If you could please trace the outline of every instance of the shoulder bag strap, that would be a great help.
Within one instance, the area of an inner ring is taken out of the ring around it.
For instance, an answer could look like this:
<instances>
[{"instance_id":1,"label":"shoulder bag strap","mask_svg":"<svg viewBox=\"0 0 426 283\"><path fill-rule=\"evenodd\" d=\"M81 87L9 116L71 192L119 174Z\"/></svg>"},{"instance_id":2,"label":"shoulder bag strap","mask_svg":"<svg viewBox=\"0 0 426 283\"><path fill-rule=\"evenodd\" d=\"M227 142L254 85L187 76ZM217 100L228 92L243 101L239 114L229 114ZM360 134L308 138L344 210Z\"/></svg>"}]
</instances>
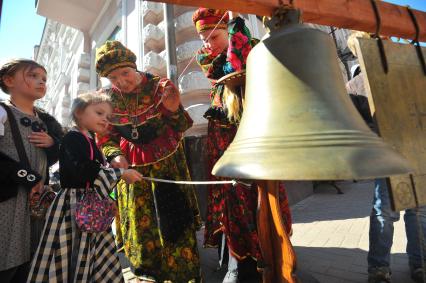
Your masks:
<instances>
[{"instance_id":1,"label":"shoulder bag strap","mask_svg":"<svg viewBox=\"0 0 426 283\"><path fill-rule=\"evenodd\" d=\"M7 113L11 129L12 137L13 137L15 146L19 156L20 161L26 166L29 168L31 168L29 160L26 153L21 134L14 115L11 110L9 106L2 102L0 104L3 106Z\"/></svg>"},{"instance_id":2,"label":"shoulder bag strap","mask_svg":"<svg viewBox=\"0 0 426 283\"><path fill-rule=\"evenodd\" d=\"M93 160L94 158L94 153L92 144L90 140L86 134L81 131L80 132L86 139L89 144L90 152L90 160ZM90 183L88 182L87 181L86 188L88 189L90 187Z\"/></svg>"}]
</instances>

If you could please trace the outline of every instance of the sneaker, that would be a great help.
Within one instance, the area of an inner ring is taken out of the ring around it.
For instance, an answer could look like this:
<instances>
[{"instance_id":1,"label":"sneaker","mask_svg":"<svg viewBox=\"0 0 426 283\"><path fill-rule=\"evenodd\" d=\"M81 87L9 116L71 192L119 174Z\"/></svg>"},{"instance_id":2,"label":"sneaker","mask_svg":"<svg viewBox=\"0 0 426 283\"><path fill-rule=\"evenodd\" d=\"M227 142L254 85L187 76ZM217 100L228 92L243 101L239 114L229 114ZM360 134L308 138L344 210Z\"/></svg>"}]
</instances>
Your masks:
<instances>
[{"instance_id":1,"label":"sneaker","mask_svg":"<svg viewBox=\"0 0 426 283\"><path fill-rule=\"evenodd\" d=\"M375 267L373 268L369 268L368 273L368 283L390 283L391 281L391 273L389 268L387 267Z\"/></svg>"},{"instance_id":2,"label":"sneaker","mask_svg":"<svg viewBox=\"0 0 426 283\"><path fill-rule=\"evenodd\" d=\"M417 269L412 270L411 274L411 278L417 283L421 283L426 282L424 279L423 274L423 269L421 268L415 268Z\"/></svg>"},{"instance_id":3,"label":"sneaker","mask_svg":"<svg viewBox=\"0 0 426 283\"><path fill-rule=\"evenodd\" d=\"M225 276L222 283L237 283L238 281L238 271L234 271L236 270L232 271L228 271Z\"/></svg>"}]
</instances>

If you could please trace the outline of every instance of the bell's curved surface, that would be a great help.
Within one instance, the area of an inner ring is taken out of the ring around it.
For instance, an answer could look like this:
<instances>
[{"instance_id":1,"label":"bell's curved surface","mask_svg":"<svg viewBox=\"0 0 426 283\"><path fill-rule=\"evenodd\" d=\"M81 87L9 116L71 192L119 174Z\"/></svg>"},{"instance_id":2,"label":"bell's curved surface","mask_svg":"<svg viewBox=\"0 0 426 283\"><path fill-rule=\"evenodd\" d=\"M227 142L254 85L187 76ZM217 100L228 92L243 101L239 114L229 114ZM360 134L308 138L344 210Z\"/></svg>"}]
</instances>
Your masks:
<instances>
[{"instance_id":1,"label":"bell's curved surface","mask_svg":"<svg viewBox=\"0 0 426 283\"><path fill-rule=\"evenodd\" d=\"M353 105L346 91L337 59L337 53L334 43L328 34L300 24L294 24L267 35L251 52L248 58L246 88L244 111L240 125L234 140L214 167L212 173L219 176L253 179L276 180L328 180L365 179L410 173L411 169L407 161L370 130Z\"/></svg>"}]
</instances>

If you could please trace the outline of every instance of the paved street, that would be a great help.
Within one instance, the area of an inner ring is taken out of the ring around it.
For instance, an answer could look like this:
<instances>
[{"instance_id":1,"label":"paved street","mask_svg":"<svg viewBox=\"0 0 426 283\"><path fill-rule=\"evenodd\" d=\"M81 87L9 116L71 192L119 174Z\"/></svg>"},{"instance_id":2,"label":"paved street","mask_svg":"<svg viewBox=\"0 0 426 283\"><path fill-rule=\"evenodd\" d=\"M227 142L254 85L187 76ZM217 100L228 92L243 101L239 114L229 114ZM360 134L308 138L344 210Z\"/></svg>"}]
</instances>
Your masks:
<instances>
[{"instance_id":1,"label":"paved street","mask_svg":"<svg viewBox=\"0 0 426 283\"><path fill-rule=\"evenodd\" d=\"M321 283L354 282L367 282L367 262L369 217L373 194L373 182L367 182L353 183L349 181L338 184L345 194L336 194L336 190L328 185L321 185L317 187L313 195L292 206L294 234L291 239L297 253L299 270L308 278L313 277ZM392 258L393 282L407 283L411 282L405 249L406 241L404 223L402 219L396 223ZM220 283L226 271L215 271L216 265L216 251L212 249L206 249L200 248L204 278L206 283ZM130 283L133 276L130 272L126 272L126 277ZM198 232L198 238L201 245L202 233Z\"/></svg>"},{"instance_id":2,"label":"paved street","mask_svg":"<svg viewBox=\"0 0 426 283\"><path fill-rule=\"evenodd\" d=\"M321 282L329 283L346 282L367 282L367 261L369 221L369 215L371 210L374 186L372 182L364 182L356 183L347 182L338 184L345 194L340 195L330 186L319 187L315 194L292 207L294 221L292 242L296 250L300 270L307 272ZM401 219L395 226L394 242L392 250L392 260L393 282L411 283L407 257L405 253L406 239L402 212Z\"/></svg>"}]
</instances>

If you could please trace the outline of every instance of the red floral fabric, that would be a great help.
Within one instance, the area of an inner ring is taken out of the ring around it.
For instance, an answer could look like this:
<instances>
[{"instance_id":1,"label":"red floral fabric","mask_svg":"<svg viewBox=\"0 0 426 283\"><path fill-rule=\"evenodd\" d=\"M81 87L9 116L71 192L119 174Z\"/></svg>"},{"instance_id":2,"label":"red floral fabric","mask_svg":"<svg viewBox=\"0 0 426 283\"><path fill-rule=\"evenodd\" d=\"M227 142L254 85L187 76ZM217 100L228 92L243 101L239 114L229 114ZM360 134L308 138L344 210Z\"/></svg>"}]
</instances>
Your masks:
<instances>
[{"instance_id":1,"label":"red floral fabric","mask_svg":"<svg viewBox=\"0 0 426 283\"><path fill-rule=\"evenodd\" d=\"M191 127L193 122L188 113L181 108L173 114L162 105L161 100L166 85L173 84L168 80L153 76L149 73L145 73L140 88L131 94L122 94L116 89L112 89L111 94L111 99L114 106L111 121L111 126L109 134L102 136L98 134L98 144L104 148L112 142L113 145L119 145L121 155L124 155L132 166L153 164L173 154L178 148L183 137L184 131ZM142 138L149 141L134 142L130 138L132 125L136 124L142 140ZM114 154L111 152L107 152L106 157Z\"/></svg>"},{"instance_id":2,"label":"red floral fabric","mask_svg":"<svg viewBox=\"0 0 426 283\"><path fill-rule=\"evenodd\" d=\"M220 242L221 232L225 233L228 246L233 255L237 258L240 259L250 256L258 260L262 259L257 231L256 215L258 198L257 186L254 184L250 187L239 185L234 186L226 184L227 185L213 185L209 187L207 213L204 238L204 246L209 247L217 247ZM208 160L208 172L210 172L216 162L223 154L235 136L237 129L236 125L229 125L225 126L217 121L209 121L208 128L207 148ZM280 202L280 206L285 223L286 232L290 233L291 229L291 216L286 191L283 183L280 183L279 194ZM223 180L225 179L210 175L210 180Z\"/></svg>"}]
</instances>

